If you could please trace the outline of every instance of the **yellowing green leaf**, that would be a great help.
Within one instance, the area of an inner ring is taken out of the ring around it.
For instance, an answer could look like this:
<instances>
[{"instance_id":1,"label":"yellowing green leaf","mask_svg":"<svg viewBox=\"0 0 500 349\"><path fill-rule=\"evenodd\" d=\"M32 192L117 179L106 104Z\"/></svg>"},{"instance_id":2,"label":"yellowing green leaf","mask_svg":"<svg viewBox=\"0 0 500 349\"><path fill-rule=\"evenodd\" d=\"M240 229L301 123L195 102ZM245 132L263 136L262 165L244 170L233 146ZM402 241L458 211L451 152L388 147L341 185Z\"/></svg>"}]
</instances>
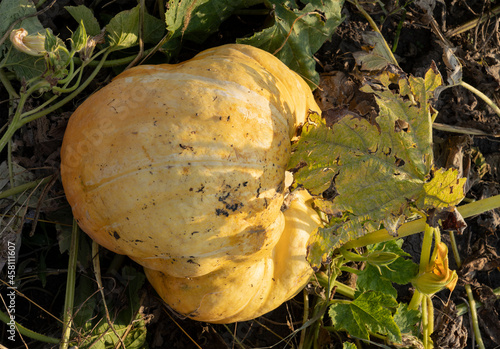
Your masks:
<instances>
[{"instance_id":1,"label":"yellowing green leaf","mask_svg":"<svg viewBox=\"0 0 500 349\"><path fill-rule=\"evenodd\" d=\"M423 210L431 208L445 208L458 204L463 197L463 180L458 179L454 171L434 170L434 178L429 180L433 164L431 111L429 103L433 91L441 82L440 74L431 67L424 78L407 77L399 79L399 93L388 87L394 79L389 73L382 73L377 81L363 86L362 91L374 94L380 112L372 123L365 119L349 113L328 128L321 116L311 116L310 122L303 127L301 138L295 146L289 166L296 180L316 196L330 188L335 195L328 209L343 212L347 218L341 223L337 222L314 232L309 241L309 261L317 268L328 252L351 240L378 229L383 225L394 235L411 207Z\"/></svg>"},{"instance_id":2,"label":"yellowing green leaf","mask_svg":"<svg viewBox=\"0 0 500 349\"><path fill-rule=\"evenodd\" d=\"M454 169L450 169L446 170L441 168L433 172L433 178L423 186L423 194L417 207L424 208L446 208L450 206L456 206L465 197L464 187L467 178L458 178L458 171Z\"/></svg>"},{"instance_id":3,"label":"yellowing green leaf","mask_svg":"<svg viewBox=\"0 0 500 349\"><path fill-rule=\"evenodd\" d=\"M320 269L321 265L327 263L329 260L329 255L331 246L337 246L339 241L338 237L332 233L332 229L338 228L342 225L338 224L333 226L327 227L321 227L317 229L312 233L310 238L308 242L308 246L307 257L309 262L314 270L317 271Z\"/></svg>"}]
</instances>

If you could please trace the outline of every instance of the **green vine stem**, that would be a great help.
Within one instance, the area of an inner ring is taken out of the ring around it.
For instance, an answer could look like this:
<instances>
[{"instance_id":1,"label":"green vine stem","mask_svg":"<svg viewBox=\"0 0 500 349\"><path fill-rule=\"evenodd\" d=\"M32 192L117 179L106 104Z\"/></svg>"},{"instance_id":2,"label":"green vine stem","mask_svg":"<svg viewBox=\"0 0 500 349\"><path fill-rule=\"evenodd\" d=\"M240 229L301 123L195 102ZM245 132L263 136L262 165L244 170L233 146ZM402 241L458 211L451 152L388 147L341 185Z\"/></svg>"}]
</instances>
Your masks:
<instances>
[{"instance_id":1,"label":"green vine stem","mask_svg":"<svg viewBox=\"0 0 500 349\"><path fill-rule=\"evenodd\" d=\"M469 306L468 304L464 302L465 303L461 303L456 306L457 314L457 316L461 316L465 314L469 311ZM493 290L493 294L495 295L497 299L500 299L500 287ZM481 302L477 301L475 301L475 305L476 309L482 306L483 305Z\"/></svg>"},{"instance_id":2,"label":"green vine stem","mask_svg":"<svg viewBox=\"0 0 500 349\"><path fill-rule=\"evenodd\" d=\"M431 321L432 316L433 318L433 307L431 297L428 295L424 295L422 299L422 316L423 338L423 344L425 349L433 349L433 344L432 340L430 336L433 331L433 320Z\"/></svg>"},{"instance_id":3,"label":"green vine stem","mask_svg":"<svg viewBox=\"0 0 500 349\"><path fill-rule=\"evenodd\" d=\"M480 330L478 320L475 301L470 284L467 284L464 286L466 291L469 303L469 308L470 314L472 321L473 329L475 336L475 340L478 348L481 349L485 349Z\"/></svg>"},{"instance_id":4,"label":"green vine stem","mask_svg":"<svg viewBox=\"0 0 500 349\"><path fill-rule=\"evenodd\" d=\"M466 284L464 287L467 294L469 310L472 322L472 325L477 345L479 349L483 349L485 348L479 326L477 314L477 310L478 306L474 298L470 284ZM450 231L450 238L451 246L456 263L458 268L462 267L462 262L459 254L454 233Z\"/></svg>"},{"instance_id":5,"label":"green vine stem","mask_svg":"<svg viewBox=\"0 0 500 349\"><path fill-rule=\"evenodd\" d=\"M417 220L411 221L404 224L398 229L398 236L391 236L386 229L381 229L367 234L357 239L348 242L342 247L348 249L366 246L372 244L379 243L404 237L424 231L426 222L425 217ZM500 194L495 196L494 196L467 204L457 207L457 209L464 218L468 218L500 207Z\"/></svg>"},{"instance_id":6,"label":"green vine stem","mask_svg":"<svg viewBox=\"0 0 500 349\"><path fill-rule=\"evenodd\" d=\"M36 187L41 186L49 182L52 178L52 176L51 176L41 179L30 182L5 190L0 193L0 199L4 199L24 192L25 191Z\"/></svg>"},{"instance_id":7,"label":"green vine stem","mask_svg":"<svg viewBox=\"0 0 500 349\"><path fill-rule=\"evenodd\" d=\"M422 293L420 293L416 288L409 304L408 308L414 310L418 310L424 296Z\"/></svg>"},{"instance_id":8,"label":"green vine stem","mask_svg":"<svg viewBox=\"0 0 500 349\"><path fill-rule=\"evenodd\" d=\"M421 308L422 320L422 339L423 345L425 349L429 349L429 339L430 339L428 331L428 314L427 309L428 311L427 304L427 298L429 298L425 295L423 295L421 304L422 304Z\"/></svg>"},{"instance_id":9,"label":"green vine stem","mask_svg":"<svg viewBox=\"0 0 500 349\"><path fill-rule=\"evenodd\" d=\"M431 258L432 245L435 232L436 228L434 228L426 224L425 226L424 233L421 250L419 269L420 274L425 272Z\"/></svg>"},{"instance_id":10,"label":"green vine stem","mask_svg":"<svg viewBox=\"0 0 500 349\"><path fill-rule=\"evenodd\" d=\"M99 63L90 76L74 91L58 102L43 110L31 115L28 117L22 117L22 111L25 103L30 94L39 88L45 86L46 82L41 82L32 87L25 93L21 94L17 110L10 124L0 140L0 152L1 152L17 130L25 124L48 114L58 109L73 99L88 86L95 77L102 67L107 58L110 51L106 50L107 51L102 51L104 54Z\"/></svg>"},{"instance_id":11,"label":"green vine stem","mask_svg":"<svg viewBox=\"0 0 500 349\"><path fill-rule=\"evenodd\" d=\"M302 323L304 325L306 324L309 318L309 297L308 292L305 288L302 292L303 294L303 299L304 305ZM298 347L299 349L303 349L304 347L304 341L305 343L307 329L305 329L300 332L300 339Z\"/></svg>"},{"instance_id":12,"label":"green vine stem","mask_svg":"<svg viewBox=\"0 0 500 349\"><path fill-rule=\"evenodd\" d=\"M15 322L15 326L17 331L23 336L36 340L43 342L53 344L57 344L61 341L57 338L46 336L33 331L26 328L19 324L20 323ZM6 324L8 324L11 320L9 315L4 313L5 312L0 311L0 320Z\"/></svg>"},{"instance_id":13,"label":"green vine stem","mask_svg":"<svg viewBox=\"0 0 500 349\"><path fill-rule=\"evenodd\" d=\"M330 290L336 287L336 293L338 293L342 295L351 299L355 299L355 289L340 282L336 280L334 280L331 284L331 278L329 278L327 274L323 272L319 272L315 274L315 277L321 286L326 290L330 289Z\"/></svg>"},{"instance_id":14,"label":"green vine stem","mask_svg":"<svg viewBox=\"0 0 500 349\"><path fill-rule=\"evenodd\" d=\"M132 55L134 56L129 56L121 58L106 60L108 61L104 62L103 67L107 68L121 66L126 65L132 62L137 56L138 55ZM74 56L73 60L75 64L80 65L84 64L84 62L79 58ZM91 67L95 67L99 65L99 63L95 61L90 61L86 64ZM153 52L154 48L150 48L145 50L144 51L144 55L146 55L152 52Z\"/></svg>"},{"instance_id":15,"label":"green vine stem","mask_svg":"<svg viewBox=\"0 0 500 349\"><path fill-rule=\"evenodd\" d=\"M109 50L104 52L104 54L98 65L94 70L90 76L76 90L57 103L48 108L41 111L28 117L23 118L21 126L25 124L48 114L56 110L75 98L76 96L86 88L95 77L103 66L110 52ZM0 147L0 151L2 150Z\"/></svg>"},{"instance_id":16,"label":"green vine stem","mask_svg":"<svg viewBox=\"0 0 500 349\"><path fill-rule=\"evenodd\" d=\"M0 68L0 81L3 85L7 91L11 99L12 98L19 98L19 96L13 87L8 78L4 70Z\"/></svg>"},{"instance_id":17,"label":"green vine stem","mask_svg":"<svg viewBox=\"0 0 500 349\"><path fill-rule=\"evenodd\" d=\"M79 234L78 226L75 219L73 221L72 232L69 252L69 256L67 278L65 300L64 308L63 329L62 339L60 347L62 349L67 349L70 341L72 321L76 280L76 268L78 256Z\"/></svg>"}]
</instances>

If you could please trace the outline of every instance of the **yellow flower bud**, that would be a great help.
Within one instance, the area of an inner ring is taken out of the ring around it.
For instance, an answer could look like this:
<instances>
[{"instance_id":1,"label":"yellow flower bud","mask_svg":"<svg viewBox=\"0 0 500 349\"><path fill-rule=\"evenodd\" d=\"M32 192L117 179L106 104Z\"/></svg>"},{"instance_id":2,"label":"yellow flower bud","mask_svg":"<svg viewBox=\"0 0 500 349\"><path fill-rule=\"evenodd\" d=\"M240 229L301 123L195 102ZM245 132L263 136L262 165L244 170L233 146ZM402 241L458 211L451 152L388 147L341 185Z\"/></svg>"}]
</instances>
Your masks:
<instances>
[{"instance_id":1,"label":"yellow flower bud","mask_svg":"<svg viewBox=\"0 0 500 349\"><path fill-rule=\"evenodd\" d=\"M448 248L443 242L439 242L436 247L435 260L430 262L425 271L416 276L412 281L412 283L418 291L424 294L431 295L441 290L445 287L452 291L453 291L458 280L457 272L449 269L448 256Z\"/></svg>"},{"instance_id":2,"label":"yellow flower bud","mask_svg":"<svg viewBox=\"0 0 500 349\"><path fill-rule=\"evenodd\" d=\"M10 40L15 48L20 51L30 55L37 56L42 56L45 51L45 36L38 33L34 35L28 35L28 31L23 28L11 30L10 36Z\"/></svg>"}]
</instances>

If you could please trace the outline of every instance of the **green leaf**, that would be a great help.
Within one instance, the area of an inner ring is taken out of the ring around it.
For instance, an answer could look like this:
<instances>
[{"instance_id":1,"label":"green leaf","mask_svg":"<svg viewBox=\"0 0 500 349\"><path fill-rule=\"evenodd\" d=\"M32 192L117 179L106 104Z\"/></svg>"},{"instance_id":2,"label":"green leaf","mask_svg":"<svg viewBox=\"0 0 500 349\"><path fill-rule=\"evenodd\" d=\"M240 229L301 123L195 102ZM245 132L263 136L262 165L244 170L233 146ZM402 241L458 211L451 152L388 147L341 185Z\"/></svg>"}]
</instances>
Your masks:
<instances>
[{"instance_id":1,"label":"green leaf","mask_svg":"<svg viewBox=\"0 0 500 349\"><path fill-rule=\"evenodd\" d=\"M357 349L357 346L353 343L349 342L345 342L344 341L342 349L343 348L344 349Z\"/></svg>"},{"instance_id":2,"label":"green leaf","mask_svg":"<svg viewBox=\"0 0 500 349\"><path fill-rule=\"evenodd\" d=\"M64 7L77 22L78 23L83 22L84 27L87 33L91 36L95 36L100 34L101 29L99 24L93 13L89 8L84 5L77 6L66 6Z\"/></svg>"},{"instance_id":3,"label":"green leaf","mask_svg":"<svg viewBox=\"0 0 500 349\"><path fill-rule=\"evenodd\" d=\"M33 14L37 11L35 6L31 0L2 0L0 3L0 37L2 37L13 22L19 19ZM44 28L36 16L32 16L23 20L14 27L14 29L23 28L27 30L29 34L44 33ZM7 41L0 45L0 49L5 44L9 43L8 38Z\"/></svg>"},{"instance_id":4,"label":"green leaf","mask_svg":"<svg viewBox=\"0 0 500 349\"><path fill-rule=\"evenodd\" d=\"M107 305L109 309L117 309L118 314L113 312L111 322L114 332L107 321L103 307L96 307L102 300L100 294L95 292L95 283L89 283L82 279L77 289L76 298L77 304L81 304L83 313L81 316L77 313L75 316L75 323L82 324L81 329L88 331L80 336L85 339L80 344L79 348L96 348L111 349L116 347L119 342L117 335L121 338L127 349L134 348L141 349L146 347L146 341L147 329L145 324L144 317L140 310L140 292L145 280L145 275L141 272L132 267L127 266L122 269L121 275L117 278L120 282L115 284L116 292L120 294L125 294L128 296L128 302L112 293L106 299ZM126 293L122 291L126 287ZM100 312L96 311L100 308Z\"/></svg>"},{"instance_id":5,"label":"green leaf","mask_svg":"<svg viewBox=\"0 0 500 349\"><path fill-rule=\"evenodd\" d=\"M169 2L169 7L165 14L166 29L172 33L172 38L181 38L200 43L204 42L208 37L218 29L221 23L234 13L235 10L248 7L256 3L251 0L174 0Z\"/></svg>"},{"instance_id":6,"label":"green leaf","mask_svg":"<svg viewBox=\"0 0 500 349\"><path fill-rule=\"evenodd\" d=\"M322 45L326 41L330 39L334 31L342 21L341 12L344 0L326 0L322 1L306 0L301 1L305 6L299 10L295 1L267 0L268 6L274 9L274 24L249 38L239 39L238 42L258 47L276 55L282 61L307 80L311 87L315 88L319 82L319 76L316 71L313 55Z\"/></svg>"},{"instance_id":7,"label":"green leaf","mask_svg":"<svg viewBox=\"0 0 500 349\"><path fill-rule=\"evenodd\" d=\"M140 305L139 292L143 285L145 281L145 276L143 272L135 269L131 267L124 267L122 270L122 277L127 283L127 287L129 295L129 300L131 307L131 312L132 314L138 311Z\"/></svg>"},{"instance_id":8,"label":"green leaf","mask_svg":"<svg viewBox=\"0 0 500 349\"><path fill-rule=\"evenodd\" d=\"M94 317L94 312L96 308L97 298L91 296L95 291L95 287L94 283L91 278L90 278L85 275L81 277L80 276L78 285L75 291L75 304L78 305L78 312L75 313L73 320L75 327L82 331L88 331L92 329L92 320Z\"/></svg>"},{"instance_id":9,"label":"green leaf","mask_svg":"<svg viewBox=\"0 0 500 349\"><path fill-rule=\"evenodd\" d=\"M164 35L165 31L165 25L163 21L145 12L144 15L143 39L145 43L156 44L161 40Z\"/></svg>"},{"instance_id":10,"label":"green leaf","mask_svg":"<svg viewBox=\"0 0 500 349\"><path fill-rule=\"evenodd\" d=\"M4 58L0 63L0 68L4 67L15 73L19 80L24 79L28 80L32 78L40 76L45 70L45 62L39 57L31 56L17 50L13 49L8 37L5 42L0 43L0 59ZM16 20L33 14L37 11L35 6L31 0L2 0L0 3L0 37L3 37L10 25ZM44 33L44 28L36 16L32 16L23 20L16 25L14 29L23 28L27 30L29 34Z\"/></svg>"},{"instance_id":11,"label":"green leaf","mask_svg":"<svg viewBox=\"0 0 500 349\"><path fill-rule=\"evenodd\" d=\"M397 292L392 283L397 283L402 285L407 284L418 274L418 265L412 261L403 258L410 255L400 248L404 240L401 239L397 240L393 240L383 243L368 246L368 253L372 254L378 251L389 252L401 256L388 265L382 265L368 264L366 268L358 273L357 286L361 291L366 291L370 290L383 292L396 298Z\"/></svg>"},{"instance_id":12,"label":"green leaf","mask_svg":"<svg viewBox=\"0 0 500 349\"><path fill-rule=\"evenodd\" d=\"M403 335L418 336L420 331L418 325L421 319L421 313L417 310L410 310L406 304L399 304L398 308L394 316L394 320Z\"/></svg>"},{"instance_id":13,"label":"green leaf","mask_svg":"<svg viewBox=\"0 0 500 349\"><path fill-rule=\"evenodd\" d=\"M51 30L47 29L46 28L45 35L45 51L50 52L55 52L60 42L56 36L54 35L53 34Z\"/></svg>"},{"instance_id":14,"label":"green leaf","mask_svg":"<svg viewBox=\"0 0 500 349\"><path fill-rule=\"evenodd\" d=\"M77 52L85 48L87 43L87 34L82 20L76 31L73 33L71 38L72 44L72 49Z\"/></svg>"},{"instance_id":15,"label":"green leaf","mask_svg":"<svg viewBox=\"0 0 500 349\"><path fill-rule=\"evenodd\" d=\"M357 286L360 291L369 291L369 290L382 292L394 298L398 297L397 296L397 291L393 286L391 281L387 278L382 276L379 270L375 266L368 265L364 270L359 273L357 281Z\"/></svg>"},{"instance_id":16,"label":"green leaf","mask_svg":"<svg viewBox=\"0 0 500 349\"><path fill-rule=\"evenodd\" d=\"M381 292L375 292L371 291L362 293L352 301L335 302L330 306L329 313L334 327L338 330L346 330L351 336L367 340L369 339L369 332L377 333L388 336L389 340L396 342L401 342L401 333L391 314L396 311L398 304L394 298Z\"/></svg>"},{"instance_id":17,"label":"green leaf","mask_svg":"<svg viewBox=\"0 0 500 349\"><path fill-rule=\"evenodd\" d=\"M136 44L138 40L139 16L140 9L138 5L132 9L123 11L114 16L106 27L110 46L115 50L127 48Z\"/></svg>"}]
</instances>

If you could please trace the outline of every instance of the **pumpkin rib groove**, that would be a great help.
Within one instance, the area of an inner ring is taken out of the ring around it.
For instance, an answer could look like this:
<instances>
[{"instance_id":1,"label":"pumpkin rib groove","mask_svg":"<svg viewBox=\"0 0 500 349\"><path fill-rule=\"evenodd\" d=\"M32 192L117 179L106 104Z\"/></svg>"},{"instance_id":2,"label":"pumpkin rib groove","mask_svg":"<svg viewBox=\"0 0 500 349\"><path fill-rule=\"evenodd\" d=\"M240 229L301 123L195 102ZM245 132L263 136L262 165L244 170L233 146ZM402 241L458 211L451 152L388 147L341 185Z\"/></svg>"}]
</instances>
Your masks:
<instances>
[{"instance_id":1,"label":"pumpkin rib groove","mask_svg":"<svg viewBox=\"0 0 500 349\"><path fill-rule=\"evenodd\" d=\"M283 115L280 110L282 107L277 100L269 100L268 96L264 96L256 91L249 90L246 86L234 81L223 81L213 78L201 77L197 75L184 73L174 73L167 71L167 72L154 74L154 77L150 76L142 77L132 75L121 79L128 83L150 83L160 79L167 81L172 79L181 82L189 82L195 79L205 85L203 86L197 85L197 89L210 91L210 94L217 95L217 92L224 93L220 96L230 97L253 107L260 107L261 111L271 109L272 115L279 115L278 121L289 130L294 125L290 125L289 118ZM220 86L220 89L215 89L214 86ZM238 90L238 94L235 93L234 89ZM257 114L253 119L258 119Z\"/></svg>"},{"instance_id":2,"label":"pumpkin rib groove","mask_svg":"<svg viewBox=\"0 0 500 349\"><path fill-rule=\"evenodd\" d=\"M184 161L177 164L173 164L170 162L158 165L154 165L150 167L145 166L139 170L134 170L109 178L104 179L95 184L91 184L83 183L84 191L88 193L99 189L107 185L110 185L119 180L125 178L145 172L149 172L159 168L167 168L167 170L177 167L188 167L192 168L199 167L220 167L228 170L224 172L234 172L239 168L243 168L246 170L251 169L263 172L263 165L258 163L239 163L232 166L227 160L213 161L196 160L194 159L187 159Z\"/></svg>"}]
</instances>

